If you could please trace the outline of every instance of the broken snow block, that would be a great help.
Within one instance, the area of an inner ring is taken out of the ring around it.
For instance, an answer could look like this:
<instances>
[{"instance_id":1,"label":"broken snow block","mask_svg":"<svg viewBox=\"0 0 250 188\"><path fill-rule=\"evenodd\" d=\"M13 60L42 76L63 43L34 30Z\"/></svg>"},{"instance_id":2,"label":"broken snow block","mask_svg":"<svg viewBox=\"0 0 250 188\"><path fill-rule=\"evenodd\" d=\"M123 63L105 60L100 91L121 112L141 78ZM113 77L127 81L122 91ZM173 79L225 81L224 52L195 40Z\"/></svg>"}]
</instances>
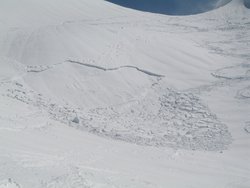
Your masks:
<instances>
[{"instance_id":1,"label":"broken snow block","mask_svg":"<svg viewBox=\"0 0 250 188\"><path fill-rule=\"evenodd\" d=\"M71 121L77 124L79 124L79 122L80 122L78 117L77 116Z\"/></svg>"}]
</instances>

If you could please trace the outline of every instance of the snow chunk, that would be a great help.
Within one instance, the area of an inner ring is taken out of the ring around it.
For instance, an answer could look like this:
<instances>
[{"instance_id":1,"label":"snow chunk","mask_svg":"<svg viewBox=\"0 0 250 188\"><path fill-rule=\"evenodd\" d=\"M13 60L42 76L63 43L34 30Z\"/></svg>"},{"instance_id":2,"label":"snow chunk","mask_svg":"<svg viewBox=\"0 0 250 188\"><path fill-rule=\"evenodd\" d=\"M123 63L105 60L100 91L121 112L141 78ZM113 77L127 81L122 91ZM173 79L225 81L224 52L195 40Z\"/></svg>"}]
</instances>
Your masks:
<instances>
[{"instance_id":1,"label":"snow chunk","mask_svg":"<svg viewBox=\"0 0 250 188\"><path fill-rule=\"evenodd\" d=\"M21 188L21 186L15 182L10 178L8 180L0 181L0 188Z\"/></svg>"},{"instance_id":2,"label":"snow chunk","mask_svg":"<svg viewBox=\"0 0 250 188\"><path fill-rule=\"evenodd\" d=\"M244 128L247 133L250 133L250 122L246 122L245 128Z\"/></svg>"},{"instance_id":3,"label":"snow chunk","mask_svg":"<svg viewBox=\"0 0 250 188\"><path fill-rule=\"evenodd\" d=\"M79 124L80 122L79 118L77 116L71 121L74 123Z\"/></svg>"}]
</instances>

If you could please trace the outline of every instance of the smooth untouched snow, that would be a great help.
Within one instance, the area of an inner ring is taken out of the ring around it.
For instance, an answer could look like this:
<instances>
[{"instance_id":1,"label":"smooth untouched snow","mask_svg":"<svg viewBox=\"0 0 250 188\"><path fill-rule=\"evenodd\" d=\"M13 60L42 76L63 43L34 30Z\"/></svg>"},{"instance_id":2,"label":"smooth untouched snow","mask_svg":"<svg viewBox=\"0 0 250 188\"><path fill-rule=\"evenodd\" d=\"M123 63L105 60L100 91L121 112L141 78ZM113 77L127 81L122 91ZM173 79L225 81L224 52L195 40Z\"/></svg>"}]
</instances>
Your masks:
<instances>
[{"instance_id":1,"label":"smooth untouched snow","mask_svg":"<svg viewBox=\"0 0 250 188\"><path fill-rule=\"evenodd\" d=\"M246 6L248 1L234 0L224 6L202 14L185 16L168 16L142 12L118 6L103 0L3 0L0 4L0 160L0 188L90 188L108 187L161 188L169 187L174 188L190 187L195 188L250 188L250 65L250 12Z\"/></svg>"}]
</instances>

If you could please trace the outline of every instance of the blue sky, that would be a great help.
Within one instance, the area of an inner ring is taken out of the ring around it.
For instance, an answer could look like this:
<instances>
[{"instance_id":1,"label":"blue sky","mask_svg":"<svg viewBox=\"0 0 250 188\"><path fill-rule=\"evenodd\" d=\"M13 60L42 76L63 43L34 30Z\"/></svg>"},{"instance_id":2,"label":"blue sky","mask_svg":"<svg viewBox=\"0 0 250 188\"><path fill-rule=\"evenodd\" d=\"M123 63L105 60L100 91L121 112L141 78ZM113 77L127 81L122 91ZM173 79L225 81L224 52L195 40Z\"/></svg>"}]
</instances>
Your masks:
<instances>
[{"instance_id":1,"label":"blue sky","mask_svg":"<svg viewBox=\"0 0 250 188\"><path fill-rule=\"evenodd\" d=\"M247 8L250 8L250 0L245 0L245 4Z\"/></svg>"},{"instance_id":2,"label":"blue sky","mask_svg":"<svg viewBox=\"0 0 250 188\"><path fill-rule=\"evenodd\" d=\"M118 4L119 5L144 11L159 13L165 14L178 15L193 14L203 12L211 9L215 6L218 1L225 2L230 0L107 0L107 1Z\"/></svg>"}]
</instances>

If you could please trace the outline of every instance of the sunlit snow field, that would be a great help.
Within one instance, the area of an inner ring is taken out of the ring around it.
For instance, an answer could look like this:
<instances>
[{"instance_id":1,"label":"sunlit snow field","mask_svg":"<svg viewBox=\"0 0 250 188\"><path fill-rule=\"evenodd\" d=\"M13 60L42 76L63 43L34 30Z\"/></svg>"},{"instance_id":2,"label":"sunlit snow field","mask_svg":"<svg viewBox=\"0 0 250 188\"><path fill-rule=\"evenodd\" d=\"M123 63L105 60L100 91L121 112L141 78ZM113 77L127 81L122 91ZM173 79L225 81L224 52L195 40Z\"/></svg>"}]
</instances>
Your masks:
<instances>
[{"instance_id":1,"label":"sunlit snow field","mask_svg":"<svg viewBox=\"0 0 250 188\"><path fill-rule=\"evenodd\" d=\"M145 2L144 7L136 0L137 4L124 4L125 0L1 0L0 5L0 188L123 188L127 187L142 188L250 188L250 21L249 0L215 1L205 4L194 0L193 9L187 4L176 4L168 10L160 11Z\"/></svg>"}]
</instances>

